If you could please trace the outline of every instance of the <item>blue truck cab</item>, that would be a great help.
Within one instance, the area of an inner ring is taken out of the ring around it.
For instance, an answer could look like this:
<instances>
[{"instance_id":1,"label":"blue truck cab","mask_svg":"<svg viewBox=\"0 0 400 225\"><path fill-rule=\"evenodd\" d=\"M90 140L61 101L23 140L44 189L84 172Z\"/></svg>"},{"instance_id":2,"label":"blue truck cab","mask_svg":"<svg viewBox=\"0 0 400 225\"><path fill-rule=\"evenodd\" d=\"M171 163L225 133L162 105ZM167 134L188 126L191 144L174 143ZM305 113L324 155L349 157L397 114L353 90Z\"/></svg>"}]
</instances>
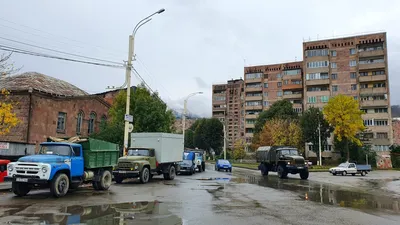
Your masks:
<instances>
[{"instance_id":1,"label":"blue truck cab","mask_svg":"<svg viewBox=\"0 0 400 225\"><path fill-rule=\"evenodd\" d=\"M196 150L192 152L196 153L195 154L195 162L197 166L199 172L201 172L205 171L205 158L204 151L202 150Z\"/></svg>"},{"instance_id":2,"label":"blue truck cab","mask_svg":"<svg viewBox=\"0 0 400 225\"><path fill-rule=\"evenodd\" d=\"M195 161L195 153L190 151L186 151L183 153L182 162L179 163L180 167L180 171L179 172L180 174L187 173L191 175L195 173L197 167Z\"/></svg>"},{"instance_id":3,"label":"blue truck cab","mask_svg":"<svg viewBox=\"0 0 400 225\"><path fill-rule=\"evenodd\" d=\"M65 195L69 189L75 189L84 182L92 182L93 186L96 190L106 190L110 187L112 178L111 171L116 162L118 154L118 150L114 150L115 154L114 160L105 158L106 152L111 153L105 149L100 152L89 150L84 150L83 144L72 143L68 142L42 142L38 154L22 157L17 162L9 163L7 167L8 173L6 180L11 181L13 192L18 196L24 196L29 193L33 187L46 188L50 188L51 193L56 197L60 197ZM103 160L99 162L92 159L97 156ZM90 141L95 142L100 140L91 139ZM85 145L89 147L90 143Z\"/></svg>"}]
</instances>

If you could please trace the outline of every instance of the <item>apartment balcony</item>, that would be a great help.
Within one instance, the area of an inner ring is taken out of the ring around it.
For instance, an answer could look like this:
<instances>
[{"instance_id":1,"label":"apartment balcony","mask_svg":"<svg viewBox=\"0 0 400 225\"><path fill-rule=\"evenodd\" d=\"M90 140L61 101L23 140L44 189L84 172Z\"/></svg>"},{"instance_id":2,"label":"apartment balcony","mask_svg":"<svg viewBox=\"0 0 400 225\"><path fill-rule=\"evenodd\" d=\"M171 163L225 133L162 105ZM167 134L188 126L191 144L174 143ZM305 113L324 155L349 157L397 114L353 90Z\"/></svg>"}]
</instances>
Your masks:
<instances>
[{"instance_id":1,"label":"apartment balcony","mask_svg":"<svg viewBox=\"0 0 400 225\"><path fill-rule=\"evenodd\" d=\"M246 114L245 117L245 119L257 119L259 115L260 114Z\"/></svg>"},{"instance_id":2,"label":"apartment balcony","mask_svg":"<svg viewBox=\"0 0 400 225\"><path fill-rule=\"evenodd\" d=\"M386 94L387 92L387 88L385 87L381 87L377 88L364 88L360 89L360 94Z\"/></svg>"},{"instance_id":3,"label":"apartment balcony","mask_svg":"<svg viewBox=\"0 0 400 225\"><path fill-rule=\"evenodd\" d=\"M387 80L387 76L385 75L374 75L370 76L360 76L359 78L359 82L364 82L379 81L383 81Z\"/></svg>"},{"instance_id":4,"label":"apartment balcony","mask_svg":"<svg viewBox=\"0 0 400 225\"><path fill-rule=\"evenodd\" d=\"M254 128L255 126L255 124L247 124L246 122L245 128Z\"/></svg>"},{"instance_id":5,"label":"apartment balcony","mask_svg":"<svg viewBox=\"0 0 400 225\"><path fill-rule=\"evenodd\" d=\"M246 96L245 99L247 101L262 101L263 100L263 96L261 95L257 96Z\"/></svg>"},{"instance_id":6,"label":"apartment balcony","mask_svg":"<svg viewBox=\"0 0 400 225\"><path fill-rule=\"evenodd\" d=\"M362 51L358 53L359 55L359 57L367 57L380 56L384 56L384 50L380 49L381 50L364 51Z\"/></svg>"},{"instance_id":7,"label":"apartment balcony","mask_svg":"<svg viewBox=\"0 0 400 225\"><path fill-rule=\"evenodd\" d=\"M386 66L385 62L378 62L380 63L375 63L363 64L359 64L359 70L365 70L376 69L385 68Z\"/></svg>"},{"instance_id":8,"label":"apartment balcony","mask_svg":"<svg viewBox=\"0 0 400 225\"><path fill-rule=\"evenodd\" d=\"M373 145L391 145L391 142L389 138L385 139L377 139L373 138L375 139L370 139L370 143Z\"/></svg>"},{"instance_id":9,"label":"apartment balcony","mask_svg":"<svg viewBox=\"0 0 400 225\"><path fill-rule=\"evenodd\" d=\"M314 80L307 80L306 83L307 86L312 85L325 85L330 84L330 80L328 79L316 79Z\"/></svg>"},{"instance_id":10,"label":"apartment balcony","mask_svg":"<svg viewBox=\"0 0 400 225\"><path fill-rule=\"evenodd\" d=\"M302 79L302 75L300 73L296 75L283 75L284 80L285 79L296 80L301 80Z\"/></svg>"},{"instance_id":11,"label":"apartment balcony","mask_svg":"<svg viewBox=\"0 0 400 225\"><path fill-rule=\"evenodd\" d=\"M388 106L388 100L368 100L364 101L360 101L360 106L363 107L373 107L377 106L376 107L380 106L385 107L383 106Z\"/></svg>"},{"instance_id":12,"label":"apartment balcony","mask_svg":"<svg viewBox=\"0 0 400 225\"><path fill-rule=\"evenodd\" d=\"M245 92L262 92L262 86L258 87L247 87L245 88Z\"/></svg>"},{"instance_id":13,"label":"apartment balcony","mask_svg":"<svg viewBox=\"0 0 400 225\"><path fill-rule=\"evenodd\" d=\"M226 108L225 108L216 107L212 109L214 111L212 112L221 111L226 111Z\"/></svg>"},{"instance_id":14,"label":"apartment balcony","mask_svg":"<svg viewBox=\"0 0 400 225\"><path fill-rule=\"evenodd\" d=\"M301 84L290 84L286 85L283 85L282 88L283 90L298 89L302 89L303 85Z\"/></svg>"},{"instance_id":15,"label":"apartment balcony","mask_svg":"<svg viewBox=\"0 0 400 225\"><path fill-rule=\"evenodd\" d=\"M300 93L296 94L291 94L283 95L283 98L286 99L301 99L302 98L302 94Z\"/></svg>"},{"instance_id":16,"label":"apartment balcony","mask_svg":"<svg viewBox=\"0 0 400 225\"><path fill-rule=\"evenodd\" d=\"M387 125L389 126L366 126L368 127L366 128L372 132L379 132L386 133L390 134L391 130L391 126ZM390 120L389 121L390 123Z\"/></svg>"},{"instance_id":17,"label":"apartment balcony","mask_svg":"<svg viewBox=\"0 0 400 225\"><path fill-rule=\"evenodd\" d=\"M246 79L245 82L246 83L258 83L262 82L263 78L264 77L259 77L261 78L250 79Z\"/></svg>"},{"instance_id":18,"label":"apartment balcony","mask_svg":"<svg viewBox=\"0 0 400 225\"><path fill-rule=\"evenodd\" d=\"M390 120L389 113L367 113L362 115L363 120L372 119L385 119Z\"/></svg>"},{"instance_id":19,"label":"apartment balcony","mask_svg":"<svg viewBox=\"0 0 400 225\"><path fill-rule=\"evenodd\" d=\"M263 106L262 105L248 106L246 104L245 109L246 110L262 110L263 108Z\"/></svg>"},{"instance_id":20,"label":"apartment balcony","mask_svg":"<svg viewBox=\"0 0 400 225\"><path fill-rule=\"evenodd\" d=\"M303 104L299 103L293 103L293 106L291 107L296 108L303 108Z\"/></svg>"}]
</instances>

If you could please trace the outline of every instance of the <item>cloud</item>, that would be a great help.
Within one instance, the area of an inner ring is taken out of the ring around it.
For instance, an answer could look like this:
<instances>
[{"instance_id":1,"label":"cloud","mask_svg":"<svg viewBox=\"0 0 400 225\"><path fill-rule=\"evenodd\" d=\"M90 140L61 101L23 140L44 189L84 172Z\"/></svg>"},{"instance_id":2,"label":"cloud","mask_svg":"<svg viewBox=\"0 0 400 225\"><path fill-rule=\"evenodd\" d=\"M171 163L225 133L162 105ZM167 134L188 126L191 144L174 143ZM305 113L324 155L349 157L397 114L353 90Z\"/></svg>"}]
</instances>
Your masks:
<instances>
[{"instance_id":1,"label":"cloud","mask_svg":"<svg viewBox=\"0 0 400 225\"><path fill-rule=\"evenodd\" d=\"M206 83L203 79L199 77L195 77L196 82L198 87L201 89L209 89L210 87L210 85Z\"/></svg>"}]
</instances>

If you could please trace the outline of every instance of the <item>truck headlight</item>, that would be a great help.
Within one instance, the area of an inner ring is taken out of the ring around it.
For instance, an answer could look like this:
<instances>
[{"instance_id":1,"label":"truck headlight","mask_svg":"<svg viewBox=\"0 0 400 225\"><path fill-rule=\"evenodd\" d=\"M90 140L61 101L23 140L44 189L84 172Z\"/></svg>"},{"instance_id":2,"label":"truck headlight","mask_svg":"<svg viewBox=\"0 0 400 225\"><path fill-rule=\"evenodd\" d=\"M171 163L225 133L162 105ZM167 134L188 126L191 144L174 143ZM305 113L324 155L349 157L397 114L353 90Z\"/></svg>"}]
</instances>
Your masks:
<instances>
[{"instance_id":1,"label":"truck headlight","mask_svg":"<svg viewBox=\"0 0 400 225\"><path fill-rule=\"evenodd\" d=\"M286 163L289 165L292 163L288 162Z\"/></svg>"},{"instance_id":2,"label":"truck headlight","mask_svg":"<svg viewBox=\"0 0 400 225\"><path fill-rule=\"evenodd\" d=\"M8 171L11 172L13 171L14 167L12 164L9 164L8 167Z\"/></svg>"},{"instance_id":3,"label":"truck headlight","mask_svg":"<svg viewBox=\"0 0 400 225\"><path fill-rule=\"evenodd\" d=\"M44 166L41 168L43 173L46 173L47 171L47 166Z\"/></svg>"}]
</instances>

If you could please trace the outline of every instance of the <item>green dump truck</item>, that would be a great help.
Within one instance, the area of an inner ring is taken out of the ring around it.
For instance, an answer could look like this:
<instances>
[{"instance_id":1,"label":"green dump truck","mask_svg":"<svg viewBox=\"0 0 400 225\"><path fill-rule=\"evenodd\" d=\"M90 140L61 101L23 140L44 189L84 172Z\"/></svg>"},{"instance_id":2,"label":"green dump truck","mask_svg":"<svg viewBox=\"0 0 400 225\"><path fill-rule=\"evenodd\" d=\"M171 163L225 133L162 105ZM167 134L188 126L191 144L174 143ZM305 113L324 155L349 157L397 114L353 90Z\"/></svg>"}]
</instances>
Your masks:
<instances>
[{"instance_id":1,"label":"green dump truck","mask_svg":"<svg viewBox=\"0 0 400 225\"><path fill-rule=\"evenodd\" d=\"M83 183L92 183L95 190L107 190L110 186L112 182L112 169L117 163L119 152L118 145L108 142L91 138L80 139L79 136L67 139L53 138L49 138L47 142L40 143L40 149L39 154L22 157L16 162L7 164L8 174L7 180L12 181L12 190L18 196L25 196L34 187L50 188L51 193L56 197L60 197L65 195L69 189L74 189Z\"/></svg>"},{"instance_id":2,"label":"green dump truck","mask_svg":"<svg viewBox=\"0 0 400 225\"><path fill-rule=\"evenodd\" d=\"M131 133L131 146L128 150L127 155L118 159L118 164L113 172L114 178L117 183L121 183L124 179L131 178L139 178L141 183L147 183L151 179L153 175L159 175L163 174L164 179L169 180L174 180L176 173L180 171L179 162L181 162L184 149L183 144L183 138L181 134L159 133Z\"/></svg>"}]
</instances>

